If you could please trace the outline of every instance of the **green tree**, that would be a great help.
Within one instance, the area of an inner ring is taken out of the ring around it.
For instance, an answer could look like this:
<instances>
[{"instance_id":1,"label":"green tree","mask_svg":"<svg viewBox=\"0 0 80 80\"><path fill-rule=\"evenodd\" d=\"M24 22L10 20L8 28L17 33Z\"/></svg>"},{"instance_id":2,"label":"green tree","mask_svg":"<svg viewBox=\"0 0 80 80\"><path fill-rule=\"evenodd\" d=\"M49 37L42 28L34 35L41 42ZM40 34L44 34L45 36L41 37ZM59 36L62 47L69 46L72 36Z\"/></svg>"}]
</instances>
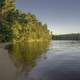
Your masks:
<instances>
[{"instance_id":1,"label":"green tree","mask_svg":"<svg viewBox=\"0 0 80 80\"><path fill-rule=\"evenodd\" d=\"M0 36L2 39L0 40L5 41L21 41L36 40L49 40L51 36L47 27L47 24L44 24L44 25L40 22L37 20L36 16L30 13L25 13L17 9L16 8L15 4L13 0L0 0Z\"/></svg>"}]
</instances>

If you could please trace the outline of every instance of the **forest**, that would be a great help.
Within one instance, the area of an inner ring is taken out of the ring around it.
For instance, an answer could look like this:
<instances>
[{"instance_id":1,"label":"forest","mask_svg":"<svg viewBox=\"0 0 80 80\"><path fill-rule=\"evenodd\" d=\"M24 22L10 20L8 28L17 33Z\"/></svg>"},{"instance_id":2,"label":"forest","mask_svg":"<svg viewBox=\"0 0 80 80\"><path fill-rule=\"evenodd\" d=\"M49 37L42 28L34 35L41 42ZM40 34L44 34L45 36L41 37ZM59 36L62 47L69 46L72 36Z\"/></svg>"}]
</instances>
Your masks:
<instances>
[{"instance_id":1,"label":"forest","mask_svg":"<svg viewBox=\"0 0 80 80\"><path fill-rule=\"evenodd\" d=\"M41 41L45 40L43 41L50 40L51 38L51 33L48 29L48 28L47 24L43 24L38 20L37 19L35 15L29 12L24 12L16 8L16 5L14 0L0 0L0 42L8 42L12 41L15 42L30 41L35 41L33 40L38 41L39 41L43 40Z\"/></svg>"},{"instance_id":2,"label":"forest","mask_svg":"<svg viewBox=\"0 0 80 80\"><path fill-rule=\"evenodd\" d=\"M57 35L53 35L52 38L54 40L80 40L80 33L72 33L74 34L69 34Z\"/></svg>"}]
</instances>

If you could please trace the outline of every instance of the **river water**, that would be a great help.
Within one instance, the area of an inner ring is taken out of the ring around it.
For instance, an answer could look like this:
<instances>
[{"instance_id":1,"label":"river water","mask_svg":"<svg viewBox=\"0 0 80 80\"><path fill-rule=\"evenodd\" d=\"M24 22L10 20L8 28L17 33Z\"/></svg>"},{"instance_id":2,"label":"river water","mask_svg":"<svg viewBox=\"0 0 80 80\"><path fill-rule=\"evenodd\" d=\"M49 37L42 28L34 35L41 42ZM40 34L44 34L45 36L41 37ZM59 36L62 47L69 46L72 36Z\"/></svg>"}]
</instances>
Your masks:
<instances>
[{"instance_id":1,"label":"river water","mask_svg":"<svg viewBox=\"0 0 80 80\"><path fill-rule=\"evenodd\" d=\"M26 43L13 45L11 44L12 45L3 46L1 46L5 44L0 44L0 80L80 80L80 41L64 41L60 40L62 41L43 42L38 43Z\"/></svg>"}]
</instances>

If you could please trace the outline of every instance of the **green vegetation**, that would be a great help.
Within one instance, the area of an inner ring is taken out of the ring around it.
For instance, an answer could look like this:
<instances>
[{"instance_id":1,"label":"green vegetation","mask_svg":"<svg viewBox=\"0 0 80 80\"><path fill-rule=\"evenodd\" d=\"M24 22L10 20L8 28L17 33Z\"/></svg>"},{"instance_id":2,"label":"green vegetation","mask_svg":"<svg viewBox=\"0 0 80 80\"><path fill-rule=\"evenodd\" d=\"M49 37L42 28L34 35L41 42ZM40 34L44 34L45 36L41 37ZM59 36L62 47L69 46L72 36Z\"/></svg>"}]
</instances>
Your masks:
<instances>
[{"instance_id":1,"label":"green vegetation","mask_svg":"<svg viewBox=\"0 0 80 80\"><path fill-rule=\"evenodd\" d=\"M16 8L15 2L12 0L0 0L0 37L1 41L5 42L8 41L12 41L17 42L21 41L19 42L24 41L35 41L33 40L37 41L42 40L46 41L44 40L49 40L51 39L51 35L48 29L47 28L47 24L43 24L37 20L36 16L30 13L25 13L17 9Z\"/></svg>"},{"instance_id":2,"label":"green vegetation","mask_svg":"<svg viewBox=\"0 0 80 80\"><path fill-rule=\"evenodd\" d=\"M79 33L75 33L73 34L69 34L57 35L53 35L52 39L55 40L80 40L80 34Z\"/></svg>"}]
</instances>

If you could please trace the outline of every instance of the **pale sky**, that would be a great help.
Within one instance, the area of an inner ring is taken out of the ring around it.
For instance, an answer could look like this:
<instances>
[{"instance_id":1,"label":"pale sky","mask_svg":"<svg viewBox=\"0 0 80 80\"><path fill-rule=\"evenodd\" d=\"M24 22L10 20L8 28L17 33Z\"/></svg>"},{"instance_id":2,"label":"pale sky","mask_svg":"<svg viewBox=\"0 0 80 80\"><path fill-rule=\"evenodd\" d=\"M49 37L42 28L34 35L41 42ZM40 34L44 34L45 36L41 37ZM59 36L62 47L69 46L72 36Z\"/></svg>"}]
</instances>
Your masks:
<instances>
[{"instance_id":1,"label":"pale sky","mask_svg":"<svg viewBox=\"0 0 80 80\"><path fill-rule=\"evenodd\" d=\"M54 34L58 34L71 33L76 33L80 32L80 0L16 0L16 4L17 8L22 10L26 12L30 12L36 15L38 19L39 20L43 23L47 23L48 24L48 28L52 31L53 31Z\"/></svg>"}]
</instances>

